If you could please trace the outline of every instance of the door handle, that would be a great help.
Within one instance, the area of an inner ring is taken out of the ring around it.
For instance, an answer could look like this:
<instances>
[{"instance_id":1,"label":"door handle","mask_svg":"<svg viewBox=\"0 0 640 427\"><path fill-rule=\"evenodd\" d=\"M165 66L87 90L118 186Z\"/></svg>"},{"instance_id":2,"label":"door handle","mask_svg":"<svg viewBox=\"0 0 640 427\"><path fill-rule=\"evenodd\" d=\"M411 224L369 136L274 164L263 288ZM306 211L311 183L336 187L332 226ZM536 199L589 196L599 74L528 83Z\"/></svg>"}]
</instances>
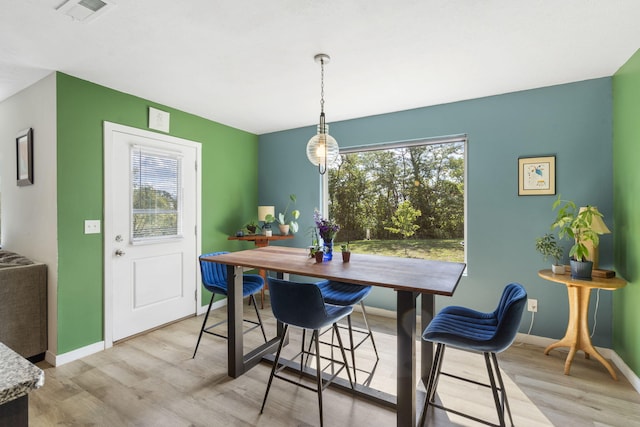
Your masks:
<instances>
[{"instance_id":1,"label":"door handle","mask_svg":"<svg viewBox=\"0 0 640 427\"><path fill-rule=\"evenodd\" d=\"M125 252L123 250L119 249L118 248L115 252L115 255L119 257L125 255Z\"/></svg>"}]
</instances>

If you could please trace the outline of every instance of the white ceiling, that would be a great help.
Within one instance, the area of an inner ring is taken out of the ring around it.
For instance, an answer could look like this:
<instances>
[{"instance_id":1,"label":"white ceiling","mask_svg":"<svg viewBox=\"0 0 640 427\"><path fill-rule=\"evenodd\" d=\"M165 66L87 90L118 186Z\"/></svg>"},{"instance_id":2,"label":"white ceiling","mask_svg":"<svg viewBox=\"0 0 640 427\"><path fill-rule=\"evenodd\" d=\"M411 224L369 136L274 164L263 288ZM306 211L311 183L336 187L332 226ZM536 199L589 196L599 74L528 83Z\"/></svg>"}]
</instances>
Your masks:
<instances>
[{"instance_id":1,"label":"white ceiling","mask_svg":"<svg viewBox=\"0 0 640 427\"><path fill-rule=\"evenodd\" d=\"M321 52L331 55L331 62L325 68L325 111L329 122L612 75L640 46L640 0L185 0L114 0L116 5L91 22L76 22L54 10L65 0L0 0L0 102L55 70L257 134L316 124L319 115L320 67L312 58Z\"/></svg>"}]
</instances>

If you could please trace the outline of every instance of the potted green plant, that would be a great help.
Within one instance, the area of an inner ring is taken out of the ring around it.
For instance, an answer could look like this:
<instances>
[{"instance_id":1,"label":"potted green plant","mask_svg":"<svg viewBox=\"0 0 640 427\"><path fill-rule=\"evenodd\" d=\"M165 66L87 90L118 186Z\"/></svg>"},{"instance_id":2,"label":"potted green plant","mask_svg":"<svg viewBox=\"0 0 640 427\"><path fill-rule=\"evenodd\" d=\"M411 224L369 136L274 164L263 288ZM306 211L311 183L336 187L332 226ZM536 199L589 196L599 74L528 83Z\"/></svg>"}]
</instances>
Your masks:
<instances>
[{"instance_id":1,"label":"potted green plant","mask_svg":"<svg viewBox=\"0 0 640 427\"><path fill-rule=\"evenodd\" d=\"M541 237L537 238L535 244L536 250L542 254L545 262L551 257L553 261L551 267L554 274L564 274L564 265L560 264L563 254L563 249L558 243L554 235L548 233Z\"/></svg>"},{"instance_id":2,"label":"potted green plant","mask_svg":"<svg viewBox=\"0 0 640 427\"><path fill-rule=\"evenodd\" d=\"M603 216L593 205L578 209L574 201L562 200L560 194L553 205L553 210L558 209L556 218L552 225L552 229L558 229L558 237L561 239L566 238L570 240L574 238L574 243L569 252L572 277L580 279L590 279L592 274L593 262L589 260L589 249L584 243L591 242L593 247L597 247L599 243L599 236L600 232L593 229L592 225L594 218Z\"/></svg>"},{"instance_id":3,"label":"potted green plant","mask_svg":"<svg viewBox=\"0 0 640 427\"><path fill-rule=\"evenodd\" d=\"M265 217L265 221L269 223L272 222L276 222L278 223L281 234L286 235L291 231L292 234L297 232L299 227L297 221L300 215L300 211L296 209L291 211L291 219L287 221L287 214L292 201L295 205L297 199L295 194L289 194L289 200L284 211L285 212L279 212L277 218L270 214Z\"/></svg>"},{"instance_id":4,"label":"potted green plant","mask_svg":"<svg viewBox=\"0 0 640 427\"><path fill-rule=\"evenodd\" d=\"M310 252L310 256L311 258L315 258L317 264L318 263L322 263L323 261L324 253L321 246L317 244L316 244L309 247Z\"/></svg>"},{"instance_id":5,"label":"potted green plant","mask_svg":"<svg viewBox=\"0 0 640 427\"><path fill-rule=\"evenodd\" d=\"M345 244L341 244L342 258L344 263L345 262L349 262L350 260L351 251L350 250L349 244L348 242Z\"/></svg>"},{"instance_id":6,"label":"potted green plant","mask_svg":"<svg viewBox=\"0 0 640 427\"><path fill-rule=\"evenodd\" d=\"M255 220L250 220L245 227L250 234L255 234L257 229L260 228Z\"/></svg>"}]
</instances>

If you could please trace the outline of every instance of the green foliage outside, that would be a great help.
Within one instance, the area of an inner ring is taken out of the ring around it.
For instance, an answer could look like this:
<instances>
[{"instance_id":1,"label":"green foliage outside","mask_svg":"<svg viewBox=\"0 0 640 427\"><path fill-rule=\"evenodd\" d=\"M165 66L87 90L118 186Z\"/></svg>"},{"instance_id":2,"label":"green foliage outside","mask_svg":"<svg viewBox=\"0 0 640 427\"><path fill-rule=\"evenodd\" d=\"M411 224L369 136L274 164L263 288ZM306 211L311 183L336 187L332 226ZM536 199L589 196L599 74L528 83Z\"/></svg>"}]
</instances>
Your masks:
<instances>
[{"instance_id":1,"label":"green foliage outside","mask_svg":"<svg viewBox=\"0 0 640 427\"><path fill-rule=\"evenodd\" d=\"M457 262L464 262L464 247L460 240L456 239L433 239L409 240L399 239L391 240L366 240L350 241L349 246L352 253L364 253L391 256L406 257L448 261ZM343 241L335 243L339 245L347 242Z\"/></svg>"},{"instance_id":2,"label":"green foliage outside","mask_svg":"<svg viewBox=\"0 0 640 427\"><path fill-rule=\"evenodd\" d=\"M415 220L422 215L420 211L413 208L408 200L401 202L391 219L392 226L384 226L385 230L391 231L392 233L401 234L405 238L412 237L420 227L419 225L415 224Z\"/></svg>"},{"instance_id":3,"label":"green foliage outside","mask_svg":"<svg viewBox=\"0 0 640 427\"><path fill-rule=\"evenodd\" d=\"M178 235L178 205L176 197L173 197L169 192L155 189L151 186L144 186L139 188L135 188L133 192L133 232L134 238L142 238Z\"/></svg>"},{"instance_id":4,"label":"green foliage outside","mask_svg":"<svg viewBox=\"0 0 640 427\"><path fill-rule=\"evenodd\" d=\"M341 155L337 165L329 171L329 217L342 226L337 238L341 241L360 241L369 238L377 241L397 239L396 229L401 230L399 226L393 224L393 219L404 202L421 213L412 223L417 227L405 244L410 245L413 240L454 239L463 251L459 243L464 237L464 144L460 142L356 153Z\"/></svg>"},{"instance_id":5,"label":"green foliage outside","mask_svg":"<svg viewBox=\"0 0 640 427\"><path fill-rule=\"evenodd\" d=\"M413 208L410 201L406 200L401 202L391 219L392 226L385 226L385 230L391 231L393 233L399 234L406 239L414 235L415 233L420 227L419 225L415 224L415 220L422 215L420 211ZM408 257L408 250L404 252Z\"/></svg>"}]
</instances>

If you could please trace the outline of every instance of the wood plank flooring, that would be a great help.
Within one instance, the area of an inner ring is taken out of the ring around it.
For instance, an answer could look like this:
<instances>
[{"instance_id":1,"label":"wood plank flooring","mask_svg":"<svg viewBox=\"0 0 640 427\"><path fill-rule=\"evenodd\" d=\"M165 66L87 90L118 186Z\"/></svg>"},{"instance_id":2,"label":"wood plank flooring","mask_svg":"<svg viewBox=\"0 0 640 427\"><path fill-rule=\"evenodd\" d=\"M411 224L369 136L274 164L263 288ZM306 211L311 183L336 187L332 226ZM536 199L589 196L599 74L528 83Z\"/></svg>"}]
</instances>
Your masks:
<instances>
[{"instance_id":1,"label":"wood plank flooring","mask_svg":"<svg viewBox=\"0 0 640 427\"><path fill-rule=\"evenodd\" d=\"M31 426L255 426L270 427L319 425L316 394L275 379L264 414L259 413L270 370L269 364L261 364L236 380L226 376L226 340L204 335L196 359L191 358L202 320L199 315L116 344L110 349L56 368L42 362L38 364L45 372L45 386L30 394L29 414ZM516 426L623 426L640 425L640 396L620 373L618 382L612 380L606 370L596 361L577 355L569 376L562 375L565 353L556 351L545 357L541 347L516 343L499 357ZM395 426L395 414L392 410L369 403L328 388L323 394L325 426ZM395 320L369 315L381 359L371 380L373 386L395 394ZM490 393L487 389L442 378L437 396L446 405L473 411L481 417L497 420ZM483 358L477 354L447 349L444 370L468 374L485 382L486 374ZM478 423L437 410L430 410L428 419L431 426L474 426ZM373 350L368 342L358 352L359 368L369 369L374 366ZM262 311L268 331L275 335L275 324L267 303ZM300 331L293 331L288 349L289 355L298 350ZM244 335L248 346L261 340L261 334L256 330ZM247 308L246 317L254 317L253 308ZM224 318L224 310L217 310L216 317ZM358 324L361 314L354 313L354 322ZM367 376L359 372L358 381L362 382Z\"/></svg>"}]
</instances>

